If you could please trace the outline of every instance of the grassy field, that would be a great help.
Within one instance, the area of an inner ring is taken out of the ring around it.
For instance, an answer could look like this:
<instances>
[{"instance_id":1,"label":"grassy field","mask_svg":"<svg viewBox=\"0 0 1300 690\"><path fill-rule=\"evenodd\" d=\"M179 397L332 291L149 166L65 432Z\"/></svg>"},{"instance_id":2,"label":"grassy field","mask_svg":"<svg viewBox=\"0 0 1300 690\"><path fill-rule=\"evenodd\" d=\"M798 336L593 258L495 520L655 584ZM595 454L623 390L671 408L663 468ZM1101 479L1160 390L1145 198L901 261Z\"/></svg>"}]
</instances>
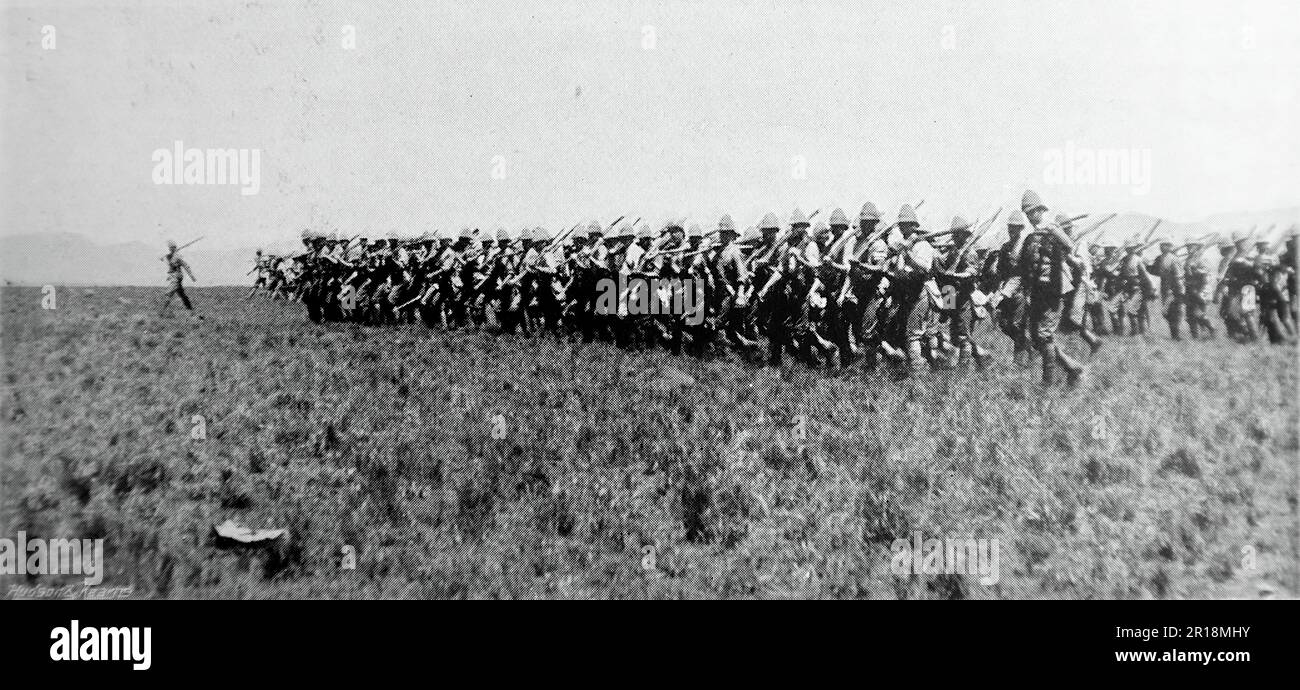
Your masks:
<instances>
[{"instance_id":1,"label":"grassy field","mask_svg":"<svg viewBox=\"0 0 1300 690\"><path fill-rule=\"evenodd\" d=\"M1000 363L961 377L937 371L916 382L877 374L760 368L730 358L705 361L546 339L307 322L302 305L243 298L236 287L193 290L203 322L179 310L159 319L160 288L60 288L57 310L43 310L37 288L4 288L2 302L0 536L106 538L107 585L131 585L137 597L575 597L1159 598L1292 596L1300 586L1297 354L1295 348L1164 339L1109 340L1078 390L1040 388L1033 371L1012 368L1003 337L985 334ZM927 537L998 538L1000 578L990 586L961 575L897 576L890 572L891 543L919 531ZM287 528L289 535L270 548L237 551L215 544L211 527L228 519L253 527ZM356 569L341 568L345 544L355 553ZM203 417L207 439L194 439L195 414Z\"/></svg>"}]
</instances>

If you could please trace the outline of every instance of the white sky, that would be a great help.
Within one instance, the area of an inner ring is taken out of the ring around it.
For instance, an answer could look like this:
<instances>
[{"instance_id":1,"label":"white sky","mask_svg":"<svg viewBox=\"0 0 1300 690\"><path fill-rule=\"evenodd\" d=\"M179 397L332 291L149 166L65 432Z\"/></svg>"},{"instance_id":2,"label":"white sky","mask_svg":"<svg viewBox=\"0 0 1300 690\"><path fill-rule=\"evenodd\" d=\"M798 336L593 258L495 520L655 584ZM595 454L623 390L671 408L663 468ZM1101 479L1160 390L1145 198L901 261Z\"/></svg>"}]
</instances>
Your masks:
<instances>
[{"instance_id":1,"label":"white sky","mask_svg":"<svg viewBox=\"0 0 1300 690\"><path fill-rule=\"evenodd\" d=\"M262 2L127 2L5 6L0 86L0 233L81 232L103 242L208 236L205 247L243 246L289 239L310 221L326 221L345 231L537 225L565 228L581 219L685 215L707 226L729 211L743 228L771 209L786 220L793 207L856 210L869 199L891 217L900 203L925 198L929 221L944 225L955 211L973 217L1016 202L1027 185L1063 211L1136 211L1185 221L1216 212L1295 206L1300 202L1300 3L1159 1L839 2L410 2L401 6L267 0ZM261 193L243 197L236 186L156 186L151 153L177 140L190 148L261 148ZM1068 144L1091 149L1148 148L1153 166L1149 194L1135 196L1131 185L1045 185L1045 152ZM342 48L342 25L356 26L356 49ZM41 49L44 25L56 27L56 49ZM495 155L506 158L506 179L492 179ZM806 159L806 179L791 176L795 156ZM654 29L655 47L643 49L646 26Z\"/></svg>"}]
</instances>

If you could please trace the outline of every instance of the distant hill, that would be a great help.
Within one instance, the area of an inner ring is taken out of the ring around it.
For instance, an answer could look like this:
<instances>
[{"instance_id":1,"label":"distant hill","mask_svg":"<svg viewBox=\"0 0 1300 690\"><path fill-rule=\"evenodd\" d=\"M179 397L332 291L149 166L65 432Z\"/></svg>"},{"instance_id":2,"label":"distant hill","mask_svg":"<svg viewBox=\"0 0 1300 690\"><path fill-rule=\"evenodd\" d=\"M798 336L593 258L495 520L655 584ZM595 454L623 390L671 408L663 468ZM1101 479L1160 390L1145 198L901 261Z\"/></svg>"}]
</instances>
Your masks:
<instances>
[{"instance_id":1,"label":"distant hill","mask_svg":"<svg viewBox=\"0 0 1300 690\"><path fill-rule=\"evenodd\" d=\"M137 242L113 244L98 244L79 233L51 233L0 236L0 277L6 284L29 285L58 284L148 286L165 284L165 267L161 259L167 248ZM195 284L201 286L252 284L252 277L244 274L252 267L255 248L204 250L200 245L182 251L198 279Z\"/></svg>"},{"instance_id":2,"label":"distant hill","mask_svg":"<svg viewBox=\"0 0 1300 690\"><path fill-rule=\"evenodd\" d=\"M102 245L76 232L0 236L0 281L19 285L67 284L80 285L124 285L139 286L162 285L165 280L165 268L160 260L166 248L137 242ZM1215 232L1229 233L1258 227L1261 232L1274 225L1273 236L1277 236L1293 223L1300 224L1300 207L1263 211L1216 214L1198 222L1164 221L1157 232L1181 241ZM252 266L255 248L207 250L200 244L182 252L198 277L197 285L249 285L253 279L245 274ZM1113 239L1121 242L1131 236L1145 237L1157 219L1143 214L1122 214L1107 222L1092 240ZM1003 219L982 244L993 244L1001 241L998 236L1005 236ZM289 253L295 248L269 246L266 251ZM1092 222L1085 218L1077 227L1087 228Z\"/></svg>"}]
</instances>

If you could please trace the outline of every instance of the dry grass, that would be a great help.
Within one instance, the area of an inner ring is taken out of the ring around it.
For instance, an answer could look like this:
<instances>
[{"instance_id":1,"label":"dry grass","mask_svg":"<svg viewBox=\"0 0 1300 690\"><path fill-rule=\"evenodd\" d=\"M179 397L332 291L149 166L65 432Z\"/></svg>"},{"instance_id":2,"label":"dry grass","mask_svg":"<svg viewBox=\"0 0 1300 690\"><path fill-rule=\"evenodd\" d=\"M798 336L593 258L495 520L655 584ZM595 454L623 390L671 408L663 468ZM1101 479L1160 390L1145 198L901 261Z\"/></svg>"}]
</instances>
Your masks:
<instances>
[{"instance_id":1,"label":"dry grass","mask_svg":"<svg viewBox=\"0 0 1300 690\"><path fill-rule=\"evenodd\" d=\"M540 339L308 323L301 305L261 300L246 304L237 288L197 290L193 296L209 320L156 316L161 289L60 289L59 310L42 312L37 289L5 288L3 302L1 535L105 537L109 584L133 585L136 595L182 597L1033 597L1110 598L1232 596L1259 586L1296 592L1300 564L1297 505L1297 358L1293 347L1109 339L1080 390L1040 390L1031 372L1011 368L1000 336L987 335L1003 364L963 377L936 372L920 382L847 372L759 369L731 359L707 361ZM889 573L890 544L918 530L926 535L1000 538L1000 581L989 588L959 576L897 578ZM287 527L291 536L272 551L238 554L216 547L210 527L229 518L256 527ZM205 416L207 441L190 440L191 416ZM356 547L356 571L339 570L343 544ZM657 548L657 570L643 571L641 547ZM1242 569L1244 546L1257 553L1257 570ZM805 440L792 433L799 415L808 417ZM506 421L502 439L493 435L496 414Z\"/></svg>"}]
</instances>

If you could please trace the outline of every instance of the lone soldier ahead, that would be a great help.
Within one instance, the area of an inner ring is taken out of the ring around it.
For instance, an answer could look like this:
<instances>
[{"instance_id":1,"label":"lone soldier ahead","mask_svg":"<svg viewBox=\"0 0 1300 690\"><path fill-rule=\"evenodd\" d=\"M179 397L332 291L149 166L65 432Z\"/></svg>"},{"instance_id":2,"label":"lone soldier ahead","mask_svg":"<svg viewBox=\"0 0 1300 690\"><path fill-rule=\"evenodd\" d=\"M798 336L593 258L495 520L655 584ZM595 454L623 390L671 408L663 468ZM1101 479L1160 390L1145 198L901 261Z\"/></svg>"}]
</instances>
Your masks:
<instances>
[{"instance_id":1,"label":"lone soldier ahead","mask_svg":"<svg viewBox=\"0 0 1300 690\"><path fill-rule=\"evenodd\" d=\"M183 287L183 280L184 274L188 274L191 280L197 281L188 264L180 255L174 241L168 241L168 253L164 259L168 268L168 281L170 288L163 305L162 313L165 313L170 305L173 296L178 296L187 310L194 311L191 303ZM203 319L203 315L198 315L199 319Z\"/></svg>"}]
</instances>

